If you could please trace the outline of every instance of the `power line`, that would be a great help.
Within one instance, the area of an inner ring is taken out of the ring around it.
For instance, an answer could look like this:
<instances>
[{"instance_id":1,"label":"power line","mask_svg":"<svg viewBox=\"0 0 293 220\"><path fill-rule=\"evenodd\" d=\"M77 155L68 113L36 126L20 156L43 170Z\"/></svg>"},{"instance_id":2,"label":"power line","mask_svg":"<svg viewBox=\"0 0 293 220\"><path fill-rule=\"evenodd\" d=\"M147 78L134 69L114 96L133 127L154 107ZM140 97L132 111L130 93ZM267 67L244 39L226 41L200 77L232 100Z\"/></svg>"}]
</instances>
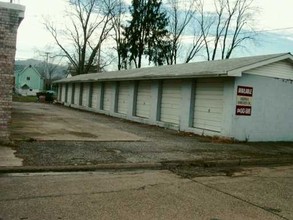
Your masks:
<instances>
[{"instance_id":1,"label":"power line","mask_svg":"<svg viewBox=\"0 0 293 220\"><path fill-rule=\"evenodd\" d=\"M267 29L263 30L249 31L244 31L239 33L240 35L254 33L262 33L273 32L277 31L290 30L292 29L293 31L293 27L285 27L283 28ZM192 38L195 36L186 36L182 35L182 37L187 38ZM233 33L228 33L226 34L230 36L233 35L235 34ZM210 36L215 36L215 34L210 34ZM283 35L285 34L283 33L282 33Z\"/></svg>"},{"instance_id":2,"label":"power line","mask_svg":"<svg viewBox=\"0 0 293 220\"><path fill-rule=\"evenodd\" d=\"M271 32L275 31L288 30L293 29L293 27L283 27L285 28L280 28L270 29L264 30L250 31L251 32ZM248 33L250 32L246 32L244 33Z\"/></svg>"}]
</instances>

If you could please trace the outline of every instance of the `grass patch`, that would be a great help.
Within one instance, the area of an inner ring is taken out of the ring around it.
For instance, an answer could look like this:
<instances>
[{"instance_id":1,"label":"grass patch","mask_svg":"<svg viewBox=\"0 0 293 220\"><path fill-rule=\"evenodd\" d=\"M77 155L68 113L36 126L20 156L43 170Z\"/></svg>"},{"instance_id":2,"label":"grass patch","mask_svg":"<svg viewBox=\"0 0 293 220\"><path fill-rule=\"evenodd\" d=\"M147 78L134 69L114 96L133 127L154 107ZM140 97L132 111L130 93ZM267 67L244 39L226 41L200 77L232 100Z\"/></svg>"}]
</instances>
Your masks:
<instances>
[{"instance_id":1,"label":"grass patch","mask_svg":"<svg viewBox=\"0 0 293 220\"><path fill-rule=\"evenodd\" d=\"M23 96L13 95L12 101L13 100L15 102L37 102L37 100L38 100L36 96Z\"/></svg>"}]
</instances>

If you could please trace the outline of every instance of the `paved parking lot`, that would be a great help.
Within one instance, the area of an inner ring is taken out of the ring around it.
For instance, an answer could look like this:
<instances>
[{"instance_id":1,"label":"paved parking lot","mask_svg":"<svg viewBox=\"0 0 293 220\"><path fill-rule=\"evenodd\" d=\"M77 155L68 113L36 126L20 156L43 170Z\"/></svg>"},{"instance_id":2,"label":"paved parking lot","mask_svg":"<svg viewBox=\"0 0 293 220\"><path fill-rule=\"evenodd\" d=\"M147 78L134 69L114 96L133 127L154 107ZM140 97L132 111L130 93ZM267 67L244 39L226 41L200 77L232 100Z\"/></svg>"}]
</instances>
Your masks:
<instances>
[{"instance_id":1,"label":"paved parking lot","mask_svg":"<svg viewBox=\"0 0 293 220\"><path fill-rule=\"evenodd\" d=\"M95 113L85 112L58 105L37 103L22 103L14 102L13 109L11 131L11 137L16 143L15 148L17 157L22 158L25 166L85 165L108 163L151 163L171 161L217 160L239 160L261 158L285 158L293 156L293 143L231 143L216 139L203 137L148 125L136 123Z\"/></svg>"}]
</instances>

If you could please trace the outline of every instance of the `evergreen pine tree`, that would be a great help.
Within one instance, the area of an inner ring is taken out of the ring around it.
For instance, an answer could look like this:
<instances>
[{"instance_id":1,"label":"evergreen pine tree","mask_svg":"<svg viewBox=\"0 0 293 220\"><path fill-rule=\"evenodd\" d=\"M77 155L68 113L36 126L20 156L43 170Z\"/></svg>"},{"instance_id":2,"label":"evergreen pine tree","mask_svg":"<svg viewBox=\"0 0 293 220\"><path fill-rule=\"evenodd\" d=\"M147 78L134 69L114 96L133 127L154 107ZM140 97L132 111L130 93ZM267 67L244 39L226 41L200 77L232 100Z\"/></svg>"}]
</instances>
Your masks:
<instances>
[{"instance_id":1,"label":"evergreen pine tree","mask_svg":"<svg viewBox=\"0 0 293 220\"><path fill-rule=\"evenodd\" d=\"M159 0L133 0L131 5L130 11L132 18L129 22L129 26L124 28L124 33L125 41L123 47L123 52L122 56L125 62L134 62L137 69L141 67L143 55L147 56L150 63L152 62L156 65L163 65L165 61L166 54L168 50L169 45L167 39L168 32L167 30L168 20L165 12L161 11L161 6L162 2Z\"/></svg>"}]
</instances>

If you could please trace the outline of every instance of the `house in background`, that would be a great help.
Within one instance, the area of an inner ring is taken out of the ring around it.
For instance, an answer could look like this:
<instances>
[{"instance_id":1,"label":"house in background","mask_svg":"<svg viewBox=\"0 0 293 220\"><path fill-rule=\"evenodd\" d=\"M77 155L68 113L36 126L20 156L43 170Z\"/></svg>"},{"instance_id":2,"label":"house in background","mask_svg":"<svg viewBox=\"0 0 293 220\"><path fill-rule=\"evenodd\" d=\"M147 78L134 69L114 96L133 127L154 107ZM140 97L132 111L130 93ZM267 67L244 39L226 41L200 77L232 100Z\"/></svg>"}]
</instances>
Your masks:
<instances>
[{"instance_id":1,"label":"house in background","mask_svg":"<svg viewBox=\"0 0 293 220\"><path fill-rule=\"evenodd\" d=\"M19 71L15 71L15 92L18 94L25 96L32 96L36 95L37 92L43 91L44 87L44 79L37 69L30 65Z\"/></svg>"}]
</instances>

